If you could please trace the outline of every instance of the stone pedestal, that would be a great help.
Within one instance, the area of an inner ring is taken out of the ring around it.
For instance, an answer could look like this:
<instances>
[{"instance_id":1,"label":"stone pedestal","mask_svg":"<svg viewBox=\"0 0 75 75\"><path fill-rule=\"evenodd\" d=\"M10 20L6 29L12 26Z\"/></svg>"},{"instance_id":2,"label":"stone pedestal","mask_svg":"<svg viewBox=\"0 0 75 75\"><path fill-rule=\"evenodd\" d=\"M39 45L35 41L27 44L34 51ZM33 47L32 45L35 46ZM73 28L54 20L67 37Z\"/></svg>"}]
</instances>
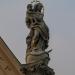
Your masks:
<instances>
[{"instance_id":1,"label":"stone pedestal","mask_svg":"<svg viewBox=\"0 0 75 75\"><path fill-rule=\"evenodd\" d=\"M55 75L55 74L54 70L46 65L40 64L42 65L35 64L37 65L32 66L32 64L22 64L22 68L21 69L22 73L24 73L26 75Z\"/></svg>"}]
</instances>

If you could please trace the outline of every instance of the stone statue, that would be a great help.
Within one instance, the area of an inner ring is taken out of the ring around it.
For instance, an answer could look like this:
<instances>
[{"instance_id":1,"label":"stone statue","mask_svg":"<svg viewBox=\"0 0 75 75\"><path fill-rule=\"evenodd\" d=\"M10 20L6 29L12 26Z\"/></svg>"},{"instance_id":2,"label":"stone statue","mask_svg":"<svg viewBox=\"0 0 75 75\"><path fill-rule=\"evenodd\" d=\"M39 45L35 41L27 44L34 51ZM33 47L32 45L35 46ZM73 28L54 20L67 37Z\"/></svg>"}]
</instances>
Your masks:
<instances>
[{"instance_id":1,"label":"stone statue","mask_svg":"<svg viewBox=\"0 0 75 75\"><path fill-rule=\"evenodd\" d=\"M45 50L48 46L49 34L49 30L43 19L43 13L42 15L41 11L43 7L44 6L40 3L39 3L35 5L33 10L32 7L29 3L28 7L29 7L27 11L26 24L30 30L30 32L26 39L27 47L27 53L26 51L27 55L27 60L28 58L27 63L31 63L32 62L30 57L30 61L29 62L28 56L32 57L29 55L31 54L36 55L37 53L37 55L45 52ZM46 54L45 54L47 58L48 56L47 52ZM39 57L38 59L40 59ZM34 59L33 61L35 61Z\"/></svg>"},{"instance_id":2,"label":"stone statue","mask_svg":"<svg viewBox=\"0 0 75 75\"><path fill-rule=\"evenodd\" d=\"M25 74L30 75L30 74L33 75L53 75L55 74L53 70L54 69L52 69L48 67L48 63L50 59L49 56L49 52L46 51L47 47L48 47L49 37L49 30L43 19L44 15L44 13L42 13L42 9L44 8L42 3L37 3L33 5L32 4L28 4L27 6L26 19L26 24L29 29L30 29L30 33L28 35L26 39L27 48L26 53L26 65L23 65L23 72L25 72Z\"/></svg>"}]
</instances>

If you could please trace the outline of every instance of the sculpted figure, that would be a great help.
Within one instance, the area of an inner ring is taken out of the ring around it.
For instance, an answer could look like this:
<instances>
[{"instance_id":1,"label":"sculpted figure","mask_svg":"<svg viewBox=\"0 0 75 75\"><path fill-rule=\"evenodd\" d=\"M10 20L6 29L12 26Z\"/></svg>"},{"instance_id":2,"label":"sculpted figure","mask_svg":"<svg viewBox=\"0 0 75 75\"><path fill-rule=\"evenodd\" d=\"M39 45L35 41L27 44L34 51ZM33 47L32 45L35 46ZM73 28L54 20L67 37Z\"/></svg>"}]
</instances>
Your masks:
<instances>
[{"instance_id":1,"label":"sculpted figure","mask_svg":"<svg viewBox=\"0 0 75 75\"><path fill-rule=\"evenodd\" d=\"M37 3L33 6L32 4L28 4L27 8L26 17L26 24L30 31L26 39L27 48L26 53L26 65L23 65L22 69L24 69L21 71L25 72L25 75L55 75L54 71L52 71L54 70L48 67L48 63L50 59L49 56L49 52L51 52L51 50L48 52L44 51L46 50L48 46L49 36L49 30L43 19L44 15L45 14L40 11L43 9L43 5L41 3Z\"/></svg>"},{"instance_id":2,"label":"sculpted figure","mask_svg":"<svg viewBox=\"0 0 75 75\"><path fill-rule=\"evenodd\" d=\"M36 3L38 4L35 4L33 9L32 10L32 5L30 5L27 7L26 22L27 27L30 29L30 32L26 39L27 46L26 57L26 64L31 64L32 66L37 64L38 65L42 64L47 65L50 59L49 56L48 52L45 51L48 46L49 36L49 30L43 19L44 14L41 12L41 11L43 7L44 6L40 3Z\"/></svg>"}]
</instances>

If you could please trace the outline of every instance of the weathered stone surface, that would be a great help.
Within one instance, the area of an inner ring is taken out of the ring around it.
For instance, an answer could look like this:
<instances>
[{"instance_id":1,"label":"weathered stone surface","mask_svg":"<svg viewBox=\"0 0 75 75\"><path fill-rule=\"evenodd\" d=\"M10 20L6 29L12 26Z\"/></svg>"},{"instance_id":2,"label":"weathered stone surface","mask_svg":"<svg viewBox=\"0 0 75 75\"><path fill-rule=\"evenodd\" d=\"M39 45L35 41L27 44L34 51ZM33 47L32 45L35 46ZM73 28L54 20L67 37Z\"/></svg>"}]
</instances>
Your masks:
<instances>
[{"instance_id":1,"label":"weathered stone surface","mask_svg":"<svg viewBox=\"0 0 75 75\"><path fill-rule=\"evenodd\" d=\"M20 62L19 62L12 52L10 50L0 36L0 75L23 75L20 70L21 66Z\"/></svg>"}]
</instances>

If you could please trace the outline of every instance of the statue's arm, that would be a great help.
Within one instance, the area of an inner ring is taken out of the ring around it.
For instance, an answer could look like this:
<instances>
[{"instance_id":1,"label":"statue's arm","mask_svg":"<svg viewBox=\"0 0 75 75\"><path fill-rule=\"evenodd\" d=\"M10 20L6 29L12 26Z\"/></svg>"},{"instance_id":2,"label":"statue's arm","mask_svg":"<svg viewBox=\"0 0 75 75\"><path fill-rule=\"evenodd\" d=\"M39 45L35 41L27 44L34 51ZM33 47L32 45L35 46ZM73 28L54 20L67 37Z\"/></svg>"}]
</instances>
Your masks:
<instances>
[{"instance_id":1,"label":"statue's arm","mask_svg":"<svg viewBox=\"0 0 75 75\"><path fill-rule=\"evenodd\" d=\"M34 31L34 35L32 39L32 47L35 47L37 43L39 40L39 31L35 29Z\"/></svg>"}]
</instances>

